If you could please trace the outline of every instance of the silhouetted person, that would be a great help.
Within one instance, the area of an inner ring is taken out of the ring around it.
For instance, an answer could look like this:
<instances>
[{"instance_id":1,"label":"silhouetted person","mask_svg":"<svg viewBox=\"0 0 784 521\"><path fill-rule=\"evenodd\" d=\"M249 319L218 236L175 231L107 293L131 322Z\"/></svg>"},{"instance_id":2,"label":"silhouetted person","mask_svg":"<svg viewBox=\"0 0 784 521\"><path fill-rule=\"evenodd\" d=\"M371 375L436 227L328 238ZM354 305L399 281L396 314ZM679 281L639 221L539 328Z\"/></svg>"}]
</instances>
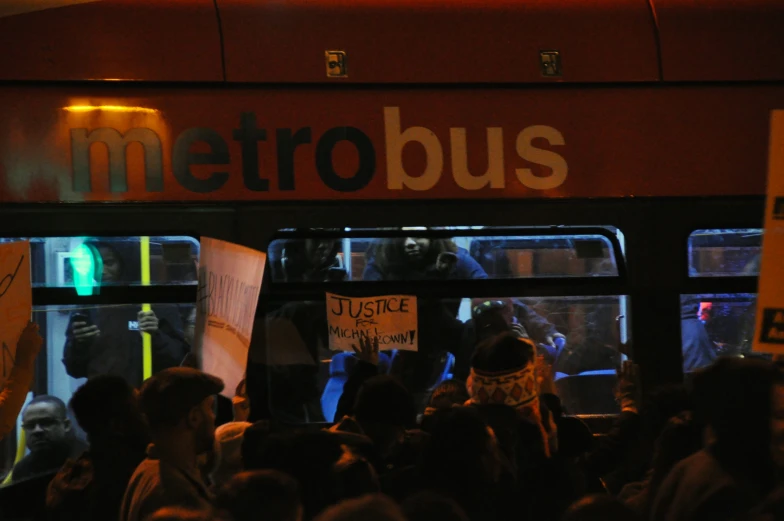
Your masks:
<instances>
[{"instance_id":1,"label":"silhouetted person","mask_svg":"<svg viewBox=\"0 0 784 521\"><path fill-rule=\"evenodd\" d=\"M747 512L766 497L775 487L776 469L773 459L772 428L773 398L775 386L782 382L781 372L775 365L761 360L722 358L705 370L697 373L694 380L695 414L699 422L708 424L708 447L678 463L663 482L653 503L651 519L655 521L720 521L732 519Z\"/></svg>"},{"instance_id":2,"label":"silhouetted person","mask_svg":"<svg viewBox=\"0 0 784 521\"><path fill-rule=\"evenodd\" d=\"M63 465L68 458L76 458L88 447L75 436L70 422L68 418L66 404L61 400L53 396L42 395L33 399L25 409L22 415L22 427L25 433L26 444L30 452L14 466L12 479L13 483L39 475L56 471Z\"/></svg>"},{"instance_id":3,"label":"silhouetted person","mask_svg":"<svg viewBox=\"0 0 784 521\"><path fill-rule=\"evenodd\" d=\"M642 521L635 512L613 497L604 495L597 495L593 496L588 496L578 501L569 508L563 517L563 521Z\"/></svg>"},{"instance_id":4,"label":"silhouetted person","mask_svg":"<svg viewBox=\"0 0 784 521\"><path fill-rule=\"evenodd\" d=\"M318 516L317 521L405 521L405 518L399 506L390 499L382 495L369 495L364 497L345 501L324 511L321 515Z\"/></svg>"},{"instance_id":5,"label":"silhouetted person","mask_svg":"<svg viewBox=\"0 0 784 521\"><path fill-rule=\"evenodd\" d=\"M415 494L407 499L402 503L402 508L407 521L469 521L468 517L459 505L453 500L443 495L434 492L426 491Z\"/></svg>"},{"instance_id":6,"label":"silhouetted person","mask_svg":"<svg viewBox=\"0 0 784 521\"><path fill-rule=\"evenodd\" d=\"M203 481L199 464L199 455L212 450L215 438L214 396L223 391L223 382L218 378L194 369L182 367L164 370L145 381L141 389L141 406L148 420L153 442L147 450L147 457L137 468L130 481L123 500L120 512L120 521L140 521L162 508L170 506L188 507L199 510L211 508L212 497Z\"/></svg>"},{"instance_id":7,"label":"silhouetted person","mask_svg":"<svg viewBox=\"0 0 784 521\"><path fill-rule=\"evenodd\" d=\"M145 449L149 441L149 432L138 402L137 392L121 376L97 376L76 390L70 402L70 406L78 423L87 434L91 448L76 460L68 460L49 485L47 497L47 507L50 521L88 521L92 520L111 521L117 519L121 502L128 483L137 466L145 457Z\"/></svg>"},{"instance_id":8,"label":"silhouetted person","mask_svg":"<svg viewBox=\"0 0 784 521\"><path fill-rule=\"evenodd\" d=\"M216 502L216 508L220 511L230 514L233 521L255 521L261 519L265 521L301 521L303 516L303 508L298 484L293 478L284 473L272 470L241 472L229 480L219 491Z\"/></svg>"}]
</instances>

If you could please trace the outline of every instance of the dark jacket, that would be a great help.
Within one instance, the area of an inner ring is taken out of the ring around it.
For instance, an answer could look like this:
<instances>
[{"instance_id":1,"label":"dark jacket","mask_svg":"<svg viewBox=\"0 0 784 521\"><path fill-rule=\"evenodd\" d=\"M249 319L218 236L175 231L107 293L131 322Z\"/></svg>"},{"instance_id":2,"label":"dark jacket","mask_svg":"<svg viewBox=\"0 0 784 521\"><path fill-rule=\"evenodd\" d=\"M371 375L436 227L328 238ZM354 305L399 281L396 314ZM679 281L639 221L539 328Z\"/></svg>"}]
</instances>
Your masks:
<instances>
[{"instance_id":1,"label":"dark jacket","mask_svg":"<svg viewBox=\"0 0 784 521\"><path fill-rule=\"evenodd\" d=\"M695 302L691 302L682 305L681 323L683 363L684 372L692 372L698 369L712 364L717 358L716 347L707 334L704 324L700 321L697 315L699 304Z\"/></svg>"},{"instance_id":2,"label":"dark jacket","mask_svg":"<svg viewBox=\"0 0 784 521\"><path fill-rule=\"evenodd\" d=\"M112 521L117 520L121 503L130 478L145 456L144 447L130 448L127 443L114 443L101 449L92 449L75 460L68 460L49 485L46 503L50 521Z\"/></svg>"},{"instance_id":3,"label":"dark jacket","mask_svg":"<svg viewBox=\"0 0 784 521\"><path fill-rule=\"evenodd\" d=\"M376 263L373 259L368 262L363 273L363 280L368 281L395 280L436 280L441 278L454 279L487 279L488 277L483 269L469 254L464 248L458 248L456 255L457 261L453 269L449 274L444 276L432 266L424 270L416 269L407 270L403 273L388 273L383 271Z\"/></svg>"},{"instance_id":4,"label":"dark jacket","mask_svg":"<svg viewBox=\"0 0 784 521\"><path fill-rule=\"evenodd\" d=\"M94 340L87 342L79 342L72 336L71 322L67 328L63 362L67 373L74 378L91 377L102 374L108 374L122 376L131 384L137 386L143 381L143 349L142 336L137 327L138 316L141 306L125 306L91 309L82 313L87 315L91 324L96 325L100 331L100 335ZM152 335L152 352L153 372L172 367L179 366L190 349L182 333L182 320L178 308L172 305L159 305L152 308L159 321L159 330Z\"/></svg>"},{"instance_id":5,"label":"dark jacket","mask_svg":"<svg viewBox=\"0 0 784 521\"><path fill-rule=\"evenodd\" d=\"M69 458L76 458L87 449L87 445L79 439L74 437L65 443L56 447L49 449L44 449L29 453L16 464L13 469L12 482L16 482L34 477L39 475L58 470Z\"/></svg>"},{"instance_id":6,"label":"dark jacket","mask_svg":"<svg viewBox=\"0 0 784 521\"><path fill-rule=\"evenodd\" d=\"M152 444L148 449L148 457L138 466L130 480L121 505L119 517L120 521L143 521L160 509L166 507L179 507L205 510L210 508L213 498L200 476L194 475L164 459L159 459L155 448Z\"/></svg>"},{"instance_id":7,"label":"dark jacket","mask_svg":"<svg viewBox=\"0 0 784 521\"><path fill-rule=\"evenodd\" d=\"M676 465L662 485L652 505L651 521L729 521L746 513L763 499L757 495L755 487L738 479L726 471L709 449L705 449L687 458Z\"/></svg>"}]
</instances>

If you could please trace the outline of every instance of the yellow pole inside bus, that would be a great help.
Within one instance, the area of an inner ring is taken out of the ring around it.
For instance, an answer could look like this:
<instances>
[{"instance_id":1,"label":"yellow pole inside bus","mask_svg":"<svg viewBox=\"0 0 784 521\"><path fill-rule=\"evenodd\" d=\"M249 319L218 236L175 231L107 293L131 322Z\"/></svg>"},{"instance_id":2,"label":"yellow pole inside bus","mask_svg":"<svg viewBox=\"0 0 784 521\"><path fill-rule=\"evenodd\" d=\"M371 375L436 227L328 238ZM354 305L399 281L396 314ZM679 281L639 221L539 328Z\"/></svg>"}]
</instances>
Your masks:
<instances>
[{"instance_id":1,"label":"yellow pole inside bus","mask_svg":"<svg viewBox=\"0 0 784 521\"><path fill-rule=\"evenodd\" d=\"M25 455L26 442L24 430L19 430L19 437L16 455L14 461L14 465L18 463ZM0 485L0 486L4 486L10 484L13 478L13 468Z\"/></svg>"},{"instance_id":2,"label":"yellow pole inside bus","mask_svg":"<svg viewBox=\"0 0 784 521\"><path fill-rule=\"evenodd\" d=\"M141 282L142 286L150 286L150 238L146 236L141 238ZM152 376L152 354L151 337L149 333L142 333L143 347L143 379L146 380ZM150 304L142 304L142 311L146 312L151 310Z\"/></svg>"}]
</instances>

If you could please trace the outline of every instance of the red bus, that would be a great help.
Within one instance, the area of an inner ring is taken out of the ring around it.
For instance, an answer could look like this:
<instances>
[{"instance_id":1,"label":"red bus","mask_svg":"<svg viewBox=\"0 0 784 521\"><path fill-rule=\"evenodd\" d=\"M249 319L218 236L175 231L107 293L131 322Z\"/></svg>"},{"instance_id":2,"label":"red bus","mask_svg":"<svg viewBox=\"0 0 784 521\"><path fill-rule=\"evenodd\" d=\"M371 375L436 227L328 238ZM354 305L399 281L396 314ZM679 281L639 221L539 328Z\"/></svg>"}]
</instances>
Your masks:
<instances>
[{"instance_id":1,"label":"red bus","mask_svg":"<svg viewBox=\"0 0 784 521\"><path fill-rule=\"evenodd\" d=\"M711 307L701 321L717 354L749 355L762 220L770 111L784 105L784 5L776 0L608 0L604 1L300 0L285 2L238 0L66 0L41 3L12 2L0 9L0 115L0 193L3 241L31 237L34 315L46 340L33 392L67 398L90 372L66 367L66 332L74 312L134 314L141 302L168 308L173 333L188 342L195 294L199 236L210 236L270 252L247 378L255 414L297 423L330 422L346 366L325 344L324 292L352 295L410 294L445 311L457 329L473 319L472 304L513 299L541 320L527 334L544 345L557 333L567 339L555 366L568 411L591 420L616 413L612 395L619 345L627 344L648 389L684 378L683 320L700 319L696 309ZM436 382L459 376L471 354L432 315L420 314L420 352L413 363L416 392L424 398ZM409 240L441 245L478 270L458 276L431 277L380 269L382 246ZM89 297L76 294L68 258L86 240L110 245L123 274ZM150 240L151 283L142 285L139 252L142 241ZM8 472L22 451L11 436L4 443L3 469ZM696 301L694 316L681 311Z\"/></svg>"}]
</instances>

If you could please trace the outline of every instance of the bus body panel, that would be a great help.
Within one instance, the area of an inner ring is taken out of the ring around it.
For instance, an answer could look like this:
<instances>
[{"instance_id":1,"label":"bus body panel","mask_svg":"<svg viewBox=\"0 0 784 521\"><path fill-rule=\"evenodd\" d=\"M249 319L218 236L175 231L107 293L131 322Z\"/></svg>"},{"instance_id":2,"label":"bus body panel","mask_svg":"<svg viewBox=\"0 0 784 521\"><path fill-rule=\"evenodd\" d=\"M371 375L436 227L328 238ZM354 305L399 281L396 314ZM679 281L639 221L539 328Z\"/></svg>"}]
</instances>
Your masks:
<instances>
[{"instance_id":1,"label":"bus body panel","mask_svg":"<svg viewBox=\"0 0 784 521\"><path fill-rule=\"evenodd\" d=\"M664 81L735 81L784 80L784 3L780 0L713 0L709 2L690 0L654 0L660 35L660 48Z\"/></svg>"},{"instance_id":2,"label":"bus body panel","mask_svg":"<svg viewBox=\"0 0 784 521\"><path fill-rule=\"evenodd\" d=\"M0 89L0 110L7 121L0 136L0 200L5 202L210 201L542 198L756 195L764 193L769 112L784 99L783 86L760 86L709 87L569 88L411 90L239 89L133 89L8 87Z\"/></svg>"},{"instance_id":3,"label":"bus body panel","mask_svg":"<svg viewBox=\"0 0 784 521\"><path fill-rule=\"evenodd\" d=\"M601 2L578 0L537 1L509 0L426 0L294 0L282 4L278 1L218 0L224 34L227 82L285 82L308 83L328 81L324 52L335 50L346 52L347 77L330 79L338 83L505 83L651 81L659 79L655 28L647 0L605 0ZM540 51L559 51L562 61L562 77L543 77L540 61Z\"/></svg>"},{"instance_id":4,"label":"bus body panel","mask_svg":"<svg viewBox=\"0 0 784 521\"><path fill-rule=\"evenodd\" d=\"M0 62L0 80L64 81L77 80L122 80L145 81L223 81L219 26L213 0L104 0L89 2L85 0L53 0L45 4L61 7L36 10L20 1L0 9L0 47L4 48Z\"/></svg>"}]
</instances>

